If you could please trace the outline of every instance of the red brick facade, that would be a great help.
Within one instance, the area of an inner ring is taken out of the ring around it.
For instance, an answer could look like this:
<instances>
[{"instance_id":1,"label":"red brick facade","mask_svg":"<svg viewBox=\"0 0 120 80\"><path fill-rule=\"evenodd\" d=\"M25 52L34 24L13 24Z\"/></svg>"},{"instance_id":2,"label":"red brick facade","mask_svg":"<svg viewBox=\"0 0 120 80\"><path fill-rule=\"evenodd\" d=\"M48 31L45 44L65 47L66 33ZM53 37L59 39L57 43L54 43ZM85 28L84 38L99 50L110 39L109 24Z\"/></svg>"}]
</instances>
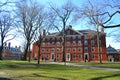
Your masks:
<instances>
[{"instance_id":1,"label":"red brick facade","mask_svg":"<svg viewBox=\"0 0 120 80\"><path fill-rule=\"evenodd\" d=\"M66 61L86 61L84 60L91 61L99 61L98 53L97 38L96 33L97 35L96 31L90 30L81 30L77 31L73 29L70 27L66 29L66 33L65 48ZM60 33L53 33L55 34L50 34L46 36L44 40L42 41L42 45L40 49L41 54L40 58L41 60L45 60L54 61L54 60L58 61L62 61L62 42L61 38ZM103 32L101 32L100 35L100 47L101 51L102 61L106 61L107 60L106 51L106 34ZM36 44L36 43L33 44L32 53L32 57L33 59L37 59L38 55L38 48Z\"/></svg>"}]
</instances>

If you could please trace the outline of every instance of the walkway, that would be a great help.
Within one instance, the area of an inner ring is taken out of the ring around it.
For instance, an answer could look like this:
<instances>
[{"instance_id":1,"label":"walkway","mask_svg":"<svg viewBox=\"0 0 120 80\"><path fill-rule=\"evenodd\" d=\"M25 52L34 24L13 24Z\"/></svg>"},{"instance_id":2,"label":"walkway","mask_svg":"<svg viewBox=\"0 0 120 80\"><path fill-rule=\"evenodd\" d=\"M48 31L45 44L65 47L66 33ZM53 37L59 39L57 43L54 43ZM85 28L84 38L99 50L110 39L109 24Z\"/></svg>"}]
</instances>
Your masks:
<instances>
[{"instance_id":1,"label":"walkway","mask_svg":"<svg viewBox=\"0 0 120 80\"><path fill-rule=\"evenodd\" d=\"M92 69L105 70L112 71L116 71L120 72L120 69L112 68L108 68L97 66L84 65L77 64L73 63L66 63L67 66L73 66L83 68L88 68ZM49 63L55 64L66 65L62 62L51 62Z\"/></svg>"}]
</instances>

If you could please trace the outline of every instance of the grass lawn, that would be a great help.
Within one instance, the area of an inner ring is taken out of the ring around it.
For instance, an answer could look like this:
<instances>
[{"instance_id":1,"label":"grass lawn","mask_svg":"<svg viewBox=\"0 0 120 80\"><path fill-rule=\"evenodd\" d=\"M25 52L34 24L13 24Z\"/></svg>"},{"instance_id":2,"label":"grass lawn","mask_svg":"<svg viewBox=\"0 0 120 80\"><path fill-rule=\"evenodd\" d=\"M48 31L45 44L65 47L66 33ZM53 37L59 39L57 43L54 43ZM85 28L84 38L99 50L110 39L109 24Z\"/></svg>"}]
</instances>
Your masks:
<instances>
[{"instance_id":1,"label":"grass lawn","mask_svg":"<svg viewBox=\"0 0 120 80\"><path fill-rule=\"evenodd\" d=\"M120 80L120 72L116 72L100 70L88 69L73 67L68 66L60 65L53 64L43 63L39 65L37 65L37 62L31 62L31 63L23 61L10 61L6 60L8 61L0 61L0 80L2 80L2 78L7 78L13 80Z\"/></svg>"},{"instance_id":2,"label":"grass lawn","mask_svg":"<svg viewBox=\"0 0 120 80\"><path fill-rule=\"evenodd\" d=\"M93 66L97 66L109 68L115 68L120 69L120 62L104 62L101 64L98 62L86 62L88 63L82 62L73 62L71 63L83 65Z\"/></svg>"}]
</instances>

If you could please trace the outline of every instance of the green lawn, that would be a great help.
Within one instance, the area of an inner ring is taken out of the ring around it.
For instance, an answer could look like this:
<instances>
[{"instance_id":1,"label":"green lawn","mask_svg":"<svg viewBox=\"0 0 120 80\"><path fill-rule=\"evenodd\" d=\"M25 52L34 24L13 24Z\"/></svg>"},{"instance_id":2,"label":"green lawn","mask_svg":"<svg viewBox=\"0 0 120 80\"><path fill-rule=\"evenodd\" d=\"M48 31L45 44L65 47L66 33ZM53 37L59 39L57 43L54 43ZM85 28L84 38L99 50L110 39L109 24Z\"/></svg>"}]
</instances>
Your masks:
<instances>
[{"instance_id":1,"label":"green lawn","mask_svg":"<svg viewBox=\"0 0 120 80\"><path fill-rule=\"evenodd\" d=\"M0 80L3 78L7 78L13 80L120 80L120 72L116 72L101 70L87 69L74 67L59 65L53 64L43 63L39 65L37 65L37 62L31 62L31 63L23 61L0 61Z\"/></svg>"},{"instance_id":2,"label":"green lawn","mask_svg":"<svg viewBox=\"0 0 120 80\"><path fill-rule=\"evenodd\" d=\"M82 65L95 66L97 66L109 68L116 68L120 69L120 62L104 62L101 64L98 62L86 62L88 63L82 62L70 62L72 63Z\"/></svg>"}]
</instances>

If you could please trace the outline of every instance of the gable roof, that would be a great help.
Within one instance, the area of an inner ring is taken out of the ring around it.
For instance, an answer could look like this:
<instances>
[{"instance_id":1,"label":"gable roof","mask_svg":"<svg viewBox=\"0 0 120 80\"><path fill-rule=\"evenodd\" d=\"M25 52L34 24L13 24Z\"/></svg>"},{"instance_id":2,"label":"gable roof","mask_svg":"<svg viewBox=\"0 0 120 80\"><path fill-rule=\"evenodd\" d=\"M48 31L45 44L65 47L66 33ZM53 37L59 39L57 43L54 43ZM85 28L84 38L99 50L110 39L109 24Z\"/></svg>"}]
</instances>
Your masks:
<instances>
[{"instance_id":1,"label":"gable roof","mask_svg":"<svg viewBox=\"0 0 120 80\"><path fill-rule=\"evenodd\" d=\"M107 48L107 54L117 54L119 52L117 50L109 45Z\"/></svg>"}]
</instances>

